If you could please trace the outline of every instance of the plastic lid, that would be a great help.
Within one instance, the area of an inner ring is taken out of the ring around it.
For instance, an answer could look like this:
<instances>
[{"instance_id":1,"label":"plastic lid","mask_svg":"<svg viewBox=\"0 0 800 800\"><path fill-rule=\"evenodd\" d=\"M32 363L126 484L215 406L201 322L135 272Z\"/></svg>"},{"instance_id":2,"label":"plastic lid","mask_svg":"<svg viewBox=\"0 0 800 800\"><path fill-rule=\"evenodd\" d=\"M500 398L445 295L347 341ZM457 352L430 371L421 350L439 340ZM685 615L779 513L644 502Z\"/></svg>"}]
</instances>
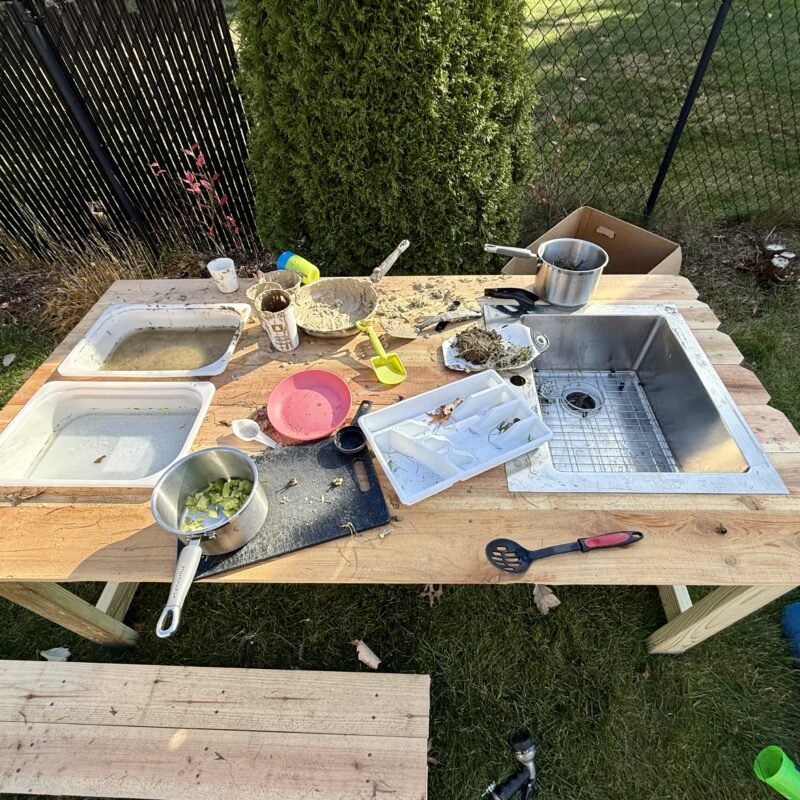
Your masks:
<instances>
[{"instance_id":1,"label":"plastic lid","mask_svg":"<svg viewBox=\"0 0 800 800\"><path fill-rule=\"evenodd\" d=\"M287 265L289 260L294 257L294 253L290 251L284 251L279 257L277 261L277 269L282 270L287 269Z\"/></svg>"}]
</instances>

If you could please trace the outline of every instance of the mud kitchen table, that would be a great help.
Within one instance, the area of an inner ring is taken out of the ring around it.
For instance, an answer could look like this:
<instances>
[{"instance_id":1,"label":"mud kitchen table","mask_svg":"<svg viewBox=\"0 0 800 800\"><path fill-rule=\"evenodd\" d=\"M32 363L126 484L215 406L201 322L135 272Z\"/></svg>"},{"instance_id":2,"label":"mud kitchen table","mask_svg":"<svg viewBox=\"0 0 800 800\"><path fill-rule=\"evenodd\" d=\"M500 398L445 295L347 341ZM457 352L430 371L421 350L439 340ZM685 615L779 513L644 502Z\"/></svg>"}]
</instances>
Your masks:
<instances>
[{"instance_id":1,"label":"mud kitchen table","mask_svg":"<svg viewBox=\"0 0 800 800\"><path fill-rule=\"evenodd\" d=\"M590 557L555 557L536 564L517 581L552 584L641 584L658 586L668 622L647 639L652 653L681 653L800 584L800 438L783 414L768 405L769 396L754 375L740 364L742 357L730 338L717 330L719 322L686 278L670 276L604 276L594 299L598 303L671 303L679 308L790 489L788 496L509 493L503 466L410 507L401 507L388 483L382 478L387 501L397 518L385 539L367 534L324 544L212 579L219 582L364 583L497 583L515 580L500 574L485 561L484 546L492 537L509 536L533 549L600 532L634 528L646 532L645 540L634 547L597 552ZM149 513L147 490L12 489L0 489L0 595L94 641L113 644L135 644L138 634L122 622L138 582L170 582L175 560L174 540L155 526ZM367 357L372 352L365 336L342 340L303 339L299 350L277 361L253 318L227 371L213 380L218 390L194 445L198 448L217 444L238 445L225 422L252 414L282 377L313 364L336 372L349 380L355 406L365 398L380 407L463 376L443 369L439 347L444 333L402 344L393 342L409 371L408 381L394 388L377 386ZM108 303L217 302L223 299L206 280L116 282L0 414L3 427L42 383L57 377L55 368ZM487 285L524 285L524 277L436 277L435 286L451 285L467 296L478 296ZM96 606L82 600L61 585L73 581L107 582ZM415 294L416 278L388 277L380 289L396 296ZM693 606L685 586L690 584L719 586ZM244 300L244 286L238 295L226 295L224 299Z\"/></svg>"}]
</instances>

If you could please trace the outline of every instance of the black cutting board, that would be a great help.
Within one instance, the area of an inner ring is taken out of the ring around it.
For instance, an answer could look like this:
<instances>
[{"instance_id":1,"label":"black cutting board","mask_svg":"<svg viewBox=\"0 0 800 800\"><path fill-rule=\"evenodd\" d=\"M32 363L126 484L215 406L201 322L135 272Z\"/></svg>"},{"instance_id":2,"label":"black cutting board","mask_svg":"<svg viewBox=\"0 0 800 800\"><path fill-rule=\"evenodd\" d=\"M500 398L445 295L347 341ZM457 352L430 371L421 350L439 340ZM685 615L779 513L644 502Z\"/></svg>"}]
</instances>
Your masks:
<instances>
[{"instance_id":1,"label":"black cutting board","mask_svg":"<svg viewBox=\"0 0 800 800\"><path fill-rule=\"evenodd\" d=\"M195 578L206 577L239 568L281 555L388 523L390 516L368 450L354 457L341 455L330 438L317 443L284 447L254 457L269 504L267 519L258 534L245 546L228 554L202 557ZM356 460L362 465L370 487L365 491L360 488L356 473ZM343 479L339 486L334 485L338 478Z\"/></svg>"}]
</instances>

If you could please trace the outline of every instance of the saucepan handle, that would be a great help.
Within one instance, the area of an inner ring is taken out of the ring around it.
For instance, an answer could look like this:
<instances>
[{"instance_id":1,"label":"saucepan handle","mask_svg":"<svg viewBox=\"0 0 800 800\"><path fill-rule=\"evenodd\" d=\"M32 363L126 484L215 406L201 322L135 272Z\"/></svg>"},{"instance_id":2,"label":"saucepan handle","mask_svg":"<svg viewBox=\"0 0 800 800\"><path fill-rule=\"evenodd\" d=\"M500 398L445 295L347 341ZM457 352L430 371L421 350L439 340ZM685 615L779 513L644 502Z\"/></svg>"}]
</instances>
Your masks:
<instances>
[{"instance_id":1,"label":"saucepan handle","mask_svg":"<svg viewBox=\"0 0 800 800\"><path fill-rule=\"evenodd\" d=\"M484 244L484 250L489 253L510 257L525 258L536 258L536 254L525 248L521 248L491 244Z\"/></svg>"},{"instance_id":2,"label":"saucepan handle","mask_svg":"<svg viewBox=\"0 0 800 800\"><path fill-rule=\"evenodd\" d=\"M180 620L182 607L195 576L202 554L200 539L193 539L182 550L179 556L167 603L158 621L156 628L156 633L159 638L166 638L170 636L177 630Z\"/></svg>"}]
</instances>

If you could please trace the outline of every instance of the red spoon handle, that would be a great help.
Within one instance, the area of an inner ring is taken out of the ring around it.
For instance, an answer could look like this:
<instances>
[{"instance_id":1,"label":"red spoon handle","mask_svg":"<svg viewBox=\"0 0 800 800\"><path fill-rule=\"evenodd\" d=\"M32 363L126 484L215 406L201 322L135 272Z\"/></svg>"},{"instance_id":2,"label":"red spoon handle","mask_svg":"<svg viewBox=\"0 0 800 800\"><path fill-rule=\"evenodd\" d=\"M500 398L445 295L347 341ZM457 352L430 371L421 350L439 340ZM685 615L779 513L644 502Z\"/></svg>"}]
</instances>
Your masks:
<instances>
[{"instance_id":1,"label":"red spoon handle","mask_svg":"<svg viewBox=\"0 0 800 800\"><path fill-rule=\"evenodd\" d=\"M578 542L582 551L586 552L590 550L622 546L634 543L639 541L643 538L643 534L637 531L622 531L603 534L588 538L579 538Z\"/></svg>"}]
</instances>

